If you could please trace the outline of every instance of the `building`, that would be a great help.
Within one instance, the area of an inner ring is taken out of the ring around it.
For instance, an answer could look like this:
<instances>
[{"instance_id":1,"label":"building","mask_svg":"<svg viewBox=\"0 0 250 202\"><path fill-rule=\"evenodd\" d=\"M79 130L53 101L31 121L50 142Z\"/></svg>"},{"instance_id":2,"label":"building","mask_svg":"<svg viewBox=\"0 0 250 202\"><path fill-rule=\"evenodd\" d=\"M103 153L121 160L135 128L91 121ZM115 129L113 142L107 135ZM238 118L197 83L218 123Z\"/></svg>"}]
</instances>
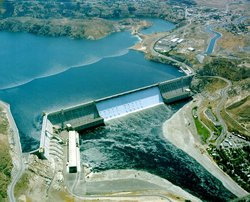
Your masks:
<instances>
[{"instance_id":1,"label":"building","mask_svg":"<svg viewBox=\"0 0 250 202\"><path fill-rule=\"evenodd\" d=\"M79 134L75 131L69 131L68 146L68 160L67 164L68 172L71 173L75 173L80 171L80 157L79 140Z\"/></svg>"}]
</instances>

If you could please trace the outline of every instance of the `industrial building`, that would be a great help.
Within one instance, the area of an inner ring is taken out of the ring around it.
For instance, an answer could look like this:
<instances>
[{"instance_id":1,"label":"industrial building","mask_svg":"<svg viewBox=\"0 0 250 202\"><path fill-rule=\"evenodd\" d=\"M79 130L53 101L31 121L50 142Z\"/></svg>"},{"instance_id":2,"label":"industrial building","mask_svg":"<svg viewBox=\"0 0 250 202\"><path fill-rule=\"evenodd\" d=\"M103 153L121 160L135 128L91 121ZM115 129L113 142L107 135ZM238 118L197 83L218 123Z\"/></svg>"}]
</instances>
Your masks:
<instances>
[{"instance_id":1,"label":"industrial building","mask_svg":"<svg viewBox=\"0 0 250 202\"><path fill-rule=\"evenodd\" d=\"M67 156L67 169L69 173L73 173L80 172L80 157L79 140L79 134L75 131L69 131L68 141Z\"/></svg>"}]
</instances>

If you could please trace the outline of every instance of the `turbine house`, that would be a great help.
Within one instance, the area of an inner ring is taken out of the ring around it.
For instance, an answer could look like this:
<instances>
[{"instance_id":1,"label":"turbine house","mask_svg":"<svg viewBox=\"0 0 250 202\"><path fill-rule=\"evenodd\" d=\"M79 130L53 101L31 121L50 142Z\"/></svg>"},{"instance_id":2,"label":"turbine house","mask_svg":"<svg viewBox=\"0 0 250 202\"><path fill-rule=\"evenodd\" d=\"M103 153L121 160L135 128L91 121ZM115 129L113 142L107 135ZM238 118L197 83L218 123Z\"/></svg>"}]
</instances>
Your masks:
<instances>
[{"instance_id":1,"label":"turbine house","mask_svg":"<svg viewBox=\"0 0 250 202\"><path fill-rule=\"evenodd\" d=\"M80 157L79 140L79 134L75 131L69 131L68 146L68 153L67 164L67 168L69 173L75 173L80 171Z\"/></svg>"}]
</instances>

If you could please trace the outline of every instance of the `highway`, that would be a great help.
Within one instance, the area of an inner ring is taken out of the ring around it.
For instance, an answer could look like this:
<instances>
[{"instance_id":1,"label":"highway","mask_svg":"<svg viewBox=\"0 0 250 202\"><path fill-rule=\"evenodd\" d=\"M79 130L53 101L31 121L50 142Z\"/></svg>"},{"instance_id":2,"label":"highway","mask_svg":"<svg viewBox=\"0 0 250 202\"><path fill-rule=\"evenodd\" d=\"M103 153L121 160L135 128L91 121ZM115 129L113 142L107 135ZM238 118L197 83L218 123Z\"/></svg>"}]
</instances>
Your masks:
<instances>
[{"instance_id":1,"label":"highway","mask_svg":"<svg viewBox=\"0 0 250 202\"><path fill-rule=\"evenodd\" d=\"M7 191L8 197L10 202L14 202L16 201L14 195L14 189L16 184L21 177L25 169L25 166L23 162L23 157L21 145L19 135L19 133L16 125L10 110L10 106L8 104L1 101L0 101L2 106L6 109L7 115L7 117L9 122L10 130L9 128L10 133L9 136L10 134L11 143L13 144L13 148L12 153L13 153L12 157L13 167L11 175L12 179Z\"/></svg>"}]
</instances>

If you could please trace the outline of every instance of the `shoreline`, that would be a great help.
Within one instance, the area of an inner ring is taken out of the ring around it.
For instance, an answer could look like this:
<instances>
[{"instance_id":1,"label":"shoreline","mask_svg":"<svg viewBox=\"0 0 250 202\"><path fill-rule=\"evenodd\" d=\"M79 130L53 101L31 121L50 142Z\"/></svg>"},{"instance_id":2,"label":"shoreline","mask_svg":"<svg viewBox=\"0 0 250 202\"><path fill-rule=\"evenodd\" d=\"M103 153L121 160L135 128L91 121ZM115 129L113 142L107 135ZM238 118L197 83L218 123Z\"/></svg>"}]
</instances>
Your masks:
<instances>
[{"instance_id":1,"label":"shoreline","mask_svg":"<svg viewBox=\"0 0 250 202\"><path fill-rule=\"evenodd\" d=\"M242 188L225 173L221 170L218 166L207 153L205 148L198 139L198 135L193 120L191 111L194 106L198 104L191 101L174 114L172 117L163 124L163 134L166 139L192 157L206 169L210 173L219 180L221 181L225 188L226 188L231 192L238 197L242 197L250 194Z\"/></svg>"},{"instance_id":2,"label":"shoreline","mask_svg":"<svg viewBox=\"0 0 250 202\"><path fill-rule=\"evenodd\" d=\"M12 159L13 167L11 173L11 182L8 186L8 190L7 190L9 201L15 201L14 192L15 186L18 181L21 177L25 169L25 167L23 163L23 157L20 139L18 129L16 125L10 109L10 105L0 100L0 105L4 110L6 114L8 120L9 126L8 143L10 147L9 151Z\"/></svg>"},{"instance_id":3,"label":"shoreline","mask_svg":"<svg viewBox=\"0 0 250 202\"><path fill-rule=\"evenodd\" d=\"M144 197L139 201L143 201L150 196L153 196L157 198L161 198L163 196L168 199L172 201L183 201L187 200L196 201L201 201L201 200L184 190L180 187L173 184L169 181L158 176L149 173L144 171L129 169L125 169L123 170L112 170L104 171L96 173L89 173L85 178L87 184L95 183L99 183L101 187L105 187L104 185L112 181L119 185L119 184L123 184L126 180L130 180L134 187L137 183L140 187L146 186L144 187L152 186L144 190L129 190L130 185L127 183L128 190L124 191L113 192L113 190L109 193L102 194L86 195L79 196L73 193L72 194L78 197L82 197L87 198L89 197L94 198L98 198L102 199L106 197L116 197L120 198L125 197L133 197L131 198ZM157 186L159 188L154 189L153 186ZM101 192L104 190L97 190Z\"/></svg>"}]
</instances>

